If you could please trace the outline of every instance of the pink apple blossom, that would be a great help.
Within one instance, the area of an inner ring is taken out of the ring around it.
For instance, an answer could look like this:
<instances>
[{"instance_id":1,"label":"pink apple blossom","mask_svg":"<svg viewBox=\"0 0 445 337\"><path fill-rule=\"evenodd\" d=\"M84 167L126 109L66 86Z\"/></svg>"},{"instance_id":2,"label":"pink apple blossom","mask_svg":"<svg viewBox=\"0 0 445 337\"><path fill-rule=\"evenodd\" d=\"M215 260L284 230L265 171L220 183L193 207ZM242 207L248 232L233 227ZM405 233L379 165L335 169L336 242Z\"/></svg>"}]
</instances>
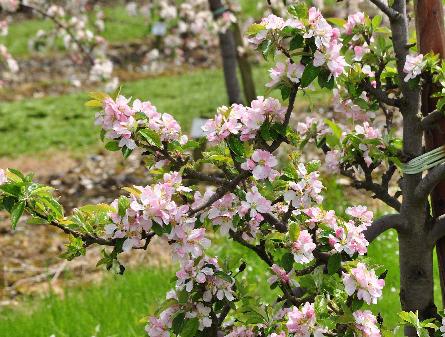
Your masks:
<instances>
[{"instance_id":1,"label":"pink apple blossom","mask_svg":"<svg viewBox=\"0 0 445 337\"><path fill-rule=\"evenodd\" d=\"M251 218L255 218L257 214L264 214L270 212L272 209L271 202L262 196L257 187L253 186L250 191L246 193L246 200L241 202L241 207L239 213L244 217L248 212Z\"/></svg>"},{"instance_id":2,"label":"pink apple blossom","mask_svg":"<svg viewBox=\"0 0 445 337\"><path fill-rule=\"evenodd\" d=\"M292 243L292 251L294 258L297 263L306 264L310 262L314 259L313 252L317 246L314 242L310 233L306 230L302 230L299 235L298 239Z\"/></svg>"},{"instance_id":3,"label":"pink apple blossom","mask_svg":"<svg viewBox=\"0 0 445 337\"><path fill-rule=\"evenodd\" d=\"M354 28L358 25L363 25L365 22L365 16L363 12L358 12L354 14L348 16L348 18L347 22L344 27L346 36L347 35L352 35L353 31Z\"/></svg>"},{"instance_id":4,"label":"pink apple blossom","mask_svg":"<svg viewBox=\"0 0 445 337\"><path fill-rule=\"evenodd\" d=\"M314 55L314 60L313 62L314 66L319 67L326 64L331 73L332 76L337 77L344 73L344 70L348 65L344 57L340 53L342 45L338 43L330 43L325 52L321 52L317 50Z\"/></svg>"},{"instance_id":5,"label":"pink apple blossom","mask_svg":"<svg viewBox=\"0 0 445 337\"><path fill-rule=\"evenodd\" d=\"M279 281L285 284L288 284L290 281L290 273L287 273L284 269L279 266L275 264L274 263L271 267L271 268L275 275L271 276L268 280L268 283L271 284L275 283L275 282Z\"/></svg>"},{"instance_id":6,"label":"pink apple blossom","mask_svg":"<svg viewBox=\"0 0 445 337\"><path fill-rule=\"evenodd\" d=\"M363 232L366 227L362 226L357 226L353 221L349 221L342 225L337 225L333 226L334 234L329 236L329 243L336 251L340 253L344 251L347 254L352 257L355 254L363 255L367 253L367 247L369 243L366 239Z\"/></svg>"},{"instance_id":7,"label":"pink apple blossom","mask_svg":"<svg viewBox=\"0 0 445 337\"><path fill-rule=\"evenodd\" d=\"M409 55L406 56L406 59L403 70L407 75L405 76L404 81L407 82L410 80L415 78L421 74L423 69L425 65L422 54L420 54L415 56Z\"/></svg>"},{"instance_id":8,"label":"pink apple blossom","mask_svg":"<svg viewBox=\"0 0 445 337\"><path fill-rule=\"evenodd\" d=\"M331 150L326 153L325 158L325 166L327 171L332 174L339 173L340 171L341 156L342 156L341 152L338 150Z\"/></svg>"},{"instance_id":9,"label":"pink apple blossom","mask_svg":"<svg viewBox=\"0 0 445 337\"><path fill-rule=\"evenodd\" d=\"M5 171L2 169L0 169L0 185L7 183L7 179Z\"/></svg>"},{"instance_id":10,"label":"pink apple blossom","mask_svg":"<svg viewBox=\"0 0 445 337\"><path fill-rule=\"evenodd\" d=\"M356 268L352 268L349 273L343 273L342 279L345 286L346 293L351 296L357 291L357 298L364 300L368 304L376 304L378 299L382 296L382 290L386 282L382 279L378 279L376 275L374 270L368 270L365 264L361 263L358 263Z\"/></svg>"},{"instance_id":11,"label":"pink apple blossom","mask_svg":"<svg viewBox=\"0 0 445 337\"><path fill-rule=\"evenodd\" d=\"M363 125L356 125L355 128L356 133L360 135L364 135L366 139L377 139L382 137L381 131L369 125L369 122L364 122Z\"/></svg>"},{"instance_id":12,"label":"pink apple blossom","mask_svg":"<svg viewBox=\"0 0 445 337\"><path fill-rule=\"evenodd\" d=\"M377 320L370 310L356 310L353 314L355 321L355 328L358 334L357 337L381 337L381 333L377 325Z\"/></svg>"},{"instance_id":13,"label":"pink apple blossom","mask_svg":"<svg viewBox=\"0 0 445 337\"><path fill-rule=\"evenodd\" d=\"M325 329L321 328L316 325L316 315L314 305L308 302L306 302L301 309L294 307L292 309L288 314L288 320L286 324L287 329L291 333L296 337L323 337L324 335Z\"/></svg>"},{"instance_id":14,"label":"pink apple blossom","mask_svg":"<svg viewBox=\"0 0 445 337\"><path fill-rule=\"evenodd\" d=\"M258 180L267 179L272 181L279 175L278 171L272 169L278 164L278 160L269 152L265 150L255 150L250 159L249 159L241 165L242 170L251 171L254 178Z\"/></svg>"},{"instance_id":15,"label":"pink apple blossom","mask_svg":"<svg viewBox=\"0 0 445 337\"><path fill-rule=\"evenodd\" d=\"M304 165L299 163L297 172L299 180L297 182L291 181L288 185L288 190L284 193L284 197L285 201L291 204L295 208L307 208L311 207L313 203L318 204L322 203L323 197L321 196L321 192L324 188L322 183L319 179L319 172L314 172L308 173Z\"/></svg>"}]
</instances>

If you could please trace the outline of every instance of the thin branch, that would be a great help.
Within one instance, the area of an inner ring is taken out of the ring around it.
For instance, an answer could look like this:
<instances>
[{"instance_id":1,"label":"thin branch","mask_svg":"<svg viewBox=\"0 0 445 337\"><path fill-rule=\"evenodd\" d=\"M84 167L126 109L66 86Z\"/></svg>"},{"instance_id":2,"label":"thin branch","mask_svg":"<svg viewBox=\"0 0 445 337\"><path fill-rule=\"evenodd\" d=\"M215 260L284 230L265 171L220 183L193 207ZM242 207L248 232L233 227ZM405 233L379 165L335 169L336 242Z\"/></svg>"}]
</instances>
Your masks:
<instances>
[{"instance_id":1,"label":"thin branch","mask_svg":"<svg viewBox=\"0 0 445 337\"><path fill-rule=\"evenodd\" d=\"M426 130L434 128L438 126L437 123L438 122L444 118L445 116L444 112L438 110L434 110L434 111L430 113L421 120L421 124L424 130L425 129Z\"/></svg>"},{"instance_id":2,"label":"thin branch","mask_svg":"<svg viewBox=\"0 0 445 337\"><path fill-rule=\"evenodd\" d=\"M194 209L189 209L191 210L187 213L191 216L205 209L210 206L224 196L224 195L232 190L238 186L244 179L248 178L251 174L251 173L247 171L244 171L241 173L231 181L224 185L218 188L214 194L209 198L207 202L200 206Z\"/></svg>"},{"instance_id":3,"label":"thin branch","mask_svg":"<svg viewBox=\"0 0 445 337\"><path fill-rule=\"evenodd\" d=\"M375 88L368 82L363 82L363 87L367 92L373 96L379 101L385 104L395 107L400 107L400 100L391 98L380 88Z\"/></svg>"},{"instance_id":4,"label":"thin branch","mask_svg":"<svg viewBox=\"0 0 445 337\"><path fill-rule=\"evenodd\" d=\"M352 185L354 188L367 190L368 191L374 193L375 197L376 198L382 201L394 209L399 212L401 207L401 203L397 199L396 197L392 196L388 193L388 189L381 185L373 182L372 179L366 179L365 181L359 180L355 177L353 173L345 169L341 169L341 174L351 179L352 181Z\"/></svg>"},{"instance_id":5,"label":"thin branch","mask_svg":"<svg viewBox=\"0 0 445 337\"><path fill-rule=\"evenodd\" d=\"M269 213L262 214L264 217L266 221L267 221L276 228L279 232L283 233L287 232L287 226L286 224L282 222L273 215Z\"/></svg>"},{"instance_id":6,"label":"thin branch","mask_svg":"<svg viewBox=\"0 0 445 337\"><path fill-rule=\"evenodd\" d=\"M403 217L399 214L389 214L381 217L376 220L372 223L370 227L368 227L364 233L366 238L368 242L372 242L380 235L386 231L390 229L395 229L397 230L403 227L404 221Z\"/></svg>"},{"instance_id":7,"label":"thin branch","mask_svg":"<svg viewBox=\"0 0 445 337\"><path fill-rule=\"evenodd\" d=\"M438 217L434 223L432 228L429 234L430 242L433 246L436 242L445 236L445 215L443 215Z\"/></svg>"},{"instance_id":8,"label":"thin branch","mask_svg":"<svg viewBox=\"0 0 445 337\"><path fill-rule=\"evenodd\" d=\"M91 52L87 50L83 44L77 39L69 27L66 26L59 20L54 16L48 14L43 10L36 7L31 6L27 4L22 4L23 7L28 8L53 21L57 26L65 31L77 45L82 53L86 56L88 60L91 65L94 65L94 59L91 54Z\"/></svg>"},{"instance_id":9,"label":"thin branch","mask_svg":"<svg viewBox=\"0 0 445 337\"><path fill-rule=\"evenodd\" d=\"M196 179L212 183L216 185L223 185L229 183L226 179L219 177L215 175L198 172L188 168L185 168L183 172L183 178L186 179Z\"/></svg>"},{"instance_id":10,"label":"thin branch","mask_svg":"<svg viewBox=\"0 0 445 337\"><path fill-rule=\"evenodd\" d=\"M395 10L387 5L387 4L380 0L368 0L376 6L384 13L388 16L388 18L392 20L396 20L400 18L400 13Z\"/></svg>"},{"instance_id":11,"label":"thin branch","mask_svg":"<svg viewBox=\"0 0 445 337\"><path fill-rule=\"evenodd\" d=\"M445 179L445 162L435 167L427 173L427 175L422 179L418 185L415 190L415 197L421 200L425 200L430 194L436 186L438 184Z\"/></svg>"}]
</instances>

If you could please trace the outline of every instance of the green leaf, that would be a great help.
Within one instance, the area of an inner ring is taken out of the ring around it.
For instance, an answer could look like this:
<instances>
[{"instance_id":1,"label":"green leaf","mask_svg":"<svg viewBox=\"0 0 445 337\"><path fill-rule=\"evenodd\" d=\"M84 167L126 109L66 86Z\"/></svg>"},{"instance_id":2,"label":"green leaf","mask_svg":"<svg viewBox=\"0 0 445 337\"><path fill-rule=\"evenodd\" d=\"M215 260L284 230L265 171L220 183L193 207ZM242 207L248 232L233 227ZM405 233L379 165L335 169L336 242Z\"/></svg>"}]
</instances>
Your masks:
<instances>
[{"instance_id":1,"label":"green leaf","mask_svg":"<svg viewBox=\"0 0 445 337\"><path fill-rule=\"evenodd\" d=\"M334 135L335 136L339 139L340 139L342 134L342 130L334 121L327 119L325 119L324 122L329 126L332 131Z\"/></svg>"},{"instance_id":2,"label":"green leaf","mask_svg":"<svg viewBox=\"0 0 445 337\"><path fill-rule=\"evenodd\" d=\"M162 146L161 140L159 134L157 134L154 130L148 129L143 129L139 131L139 133L150 145L160 147Z\"/></svg>"},{"instance_id":3,"label":"green leaf","mask_svg":"<svg viewBox=\"0 0 445 337\"><path fill-rule=\"evenodd\" d=\"M126 212L130 205L130 200L126 197L124 196L120 196L118 200L118 214L120 217L124 217L125 216Z\"/></svg>"},{"instance_id":4,"label":"green leaf","mask_svg":"<svg viewBox=\"0 0 445 337\"><path fill-rule=\"evenodd\" d=\"M300 233L300 226L295 222L291 222L289 226L289 236L291 241L295 241L298 240Z\"/></svg>"},{"instance_id":5,"label":"green leaf","mask_svg":"<svg viewBox=\"0 0 445 337\"><path fill-rule=\"evenodd\" d=\"M331 90L334 88L335 82L334 78L328 69L324 68L323 67L319 74L318 78L318 82L321 88L326 88Z\"/></svg>"},{"instance_id":6,"label":"green leaf","mask_svg":"<svg viewBox=\"0 0 445 337\"><path fill-rule=\"evenodd\" d=\"M129 157L132 154L133 150L128 148L125 146L124 146L121 151L123 155L123 156L125 159Z\"/></svg>"},{"instance_id":7,"label":"green leaf","mask_svg":"<svg viewBox=\"0 0 445 337\"><path fill-rule=\"evenodd\" d=\"M313 81L319 74L321 70L321 67L316 67L312 64L311 63L307 65L302 75L301 82L301 87L305 88L306 87L310 85Z\"/></svg>"},{"instance_id":8,"label":"green leaf","mask_svg":"<svg viewBox=\"0 0 445 337\"><path fill-rule=\"evenodd\" d=\"M186 320L182 328L182 330L180 334L181 337L195 337L199 327L199 319L196 317Z\"/></svg>"},{"instance_id":9,"label":"green leaf","mask_svg":"<svg viewBox=\"0 0 445 337\"><path fill-rule=\"evenodd\" d=\"M336 273L340 270L341 266L341 258L340 254L334 254L329 257L327 267L329 276L330 275L332 275Z\"/></svg>"},{"instance_id":10,"label":"green leaf","mask_svg":"<svg viewBox=\"0 0 445 337\"><path fill-rule=\"evenodd\" d=\"M288 7L288 12L292 15L296 16L297 18L304 19L308 17L308 6L303 2L299 2L298 4L292 5Z\"/></svg>"},{"instance_id":11,"label":"green leaf","mask_svg":"<svg viewBox=\"0 0 445 337\"><path fill-rule=\"evenodd\" d=\"M374 29L379 27L381 23L383 18L382 17L381 15L376 15L372 20L372 26Z\"/></svg>"},{"instance_id":12,"label":"green leaf","mask_svg":"<svg viewBox=\"0 0 445 337\"><path fill-rule=\"evenodd\" d=\"M345 20L341 18L331 17L333 18L327 18L326 20L330 23L339 27L343 27L346 23L346 20Z\"/></svg>"},{"instance_id":13,"label":"green leaf","mask_svg":"<svg viewBox=\"0 0 445 337\"><path fill-rule=\"evenodd\" d=\"M6 184L0 185L0 192L4 192L3 193L11 196L18 197L21 195L21 188L19 185L12 183L8 183Z\"/></svg>"},{"instance_id":14,"label":"green leaf","mask_svg":"<svg viewBox=\"0 0 445 337\"><path fill-rule=\"evenodd\" d=\"M93 100L89 100L91 101L87 101L85 104L86 107L102 107L103 105L101 101Z\"/></svg>"},{"instance_id":15,"label":"green leaf","mask_svg":"<svg viewBox=\"0 0 445 337\"><path fill-rule=\"evenodd\" d=\"M172 322L172 329L175 334L178 335L180 334L184 326L185 313L181 312L179 312L174 318Z\"/></svg>"},{"instance_id":16,"label":"green leaf","mask_svg":"<svg viewBox=\"0 0 445 337\"><path fill-rule=\"evenodd\" d=\"M12 228L14 231L16 227L19 220L23 214L25 207L25 201L21 201L17 203L16 203L12 209L11 212L11 218Z\"/></svg>"},{"instance_id":17,"label":"green leaf","mask_svg":"<svg viewBox=\"0 0 445 337\"><path fill-rule=\"evenodd\" d=\"M302 48L304 45L304 40L303 36L298 34L299 35L294 36L290 42L290 49L288 50L292 51L293 50Z\"/></svg>"},{"instance_id":18,"label":"green leaf","mask_svg":"<svg viewBox=\"0 0 445 337\"><path fill-rule=\"evenodd\" d=\"M266 27L265 26L260 24L254 23L248 29L246 33L249 36L256 35L260 32L266 29Z\"/></svg>"},{"instance_id":19,"label":"green leaf","mask_svg":"<svg viewBox=\"0 0 445 337\"><path fill-rule=\"evenodd\" d=\"M228 138L227 143L231 151L238 157L243 157L245 153L244 143L237 137L233 135L232 135Z\"/></svg>"},{"instance_id":20,"label":"green leaf","mask_svg":"<svg viewBox=\"0 0 445 337\"><path fill-rule=\"evenodd\" d=\"M105 146L105 148L109 151L113 151L111 152L118 151L120 150L120 148L117 141L112 141L108 142Z\"/></svg>"},{"instance_id":21,"label":"green leaf","mask_svg":"<svg viewBox=\"0 0 445 337\"><path fill-rule=\"evenodd\" d=\"M287 271L285 272L290 272L290 271L293 267L294 261L294 257L292 253L288 252L284 254L281 259L281 266Z\"/></svg>"}]
</instances>

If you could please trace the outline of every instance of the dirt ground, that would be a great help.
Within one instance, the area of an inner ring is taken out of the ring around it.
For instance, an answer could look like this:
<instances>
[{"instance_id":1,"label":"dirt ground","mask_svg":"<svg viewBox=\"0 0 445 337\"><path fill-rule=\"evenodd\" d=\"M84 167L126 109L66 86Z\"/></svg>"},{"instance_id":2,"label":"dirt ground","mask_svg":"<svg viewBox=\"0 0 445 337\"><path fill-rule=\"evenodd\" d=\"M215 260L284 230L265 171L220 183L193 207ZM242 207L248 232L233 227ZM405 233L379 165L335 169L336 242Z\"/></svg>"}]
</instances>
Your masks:
<instances>
[{"instance_id":1,"label":"dirt ground","mask_svg":"<svg viewBox=\"0 0 445 337\"><path fill-rule=\"evenodd\" d=\"M22 296L45 293L50 289L61 294L64 287L80 282L96 282L106 273L95 265L100 258L101 247L94 247L88 250L87 255L68 262L59 257L67 240L67 236L56 229L41 225L28 225L25 218L20 222L15 231L11 230L9 220L5 214L0 213L0 306L18 304ZM54 153L31 157L13 159L0 158L0 167L15 167L25 172L35 172L37 181L56 187L61 201L68 211L76 207L90 203L111 202L120 192L121 187L137 184L146 184L144 170L139 164L141 159L137 156L132 156L123 164L122 158L114 153L99 154L82 157L69 156L65 153ZM165 265L171 263L166 243L154 239L147 251L138 251L122 254L122 263L126 266L145 265L150 266Z\"/></svg>"}]
</instances>

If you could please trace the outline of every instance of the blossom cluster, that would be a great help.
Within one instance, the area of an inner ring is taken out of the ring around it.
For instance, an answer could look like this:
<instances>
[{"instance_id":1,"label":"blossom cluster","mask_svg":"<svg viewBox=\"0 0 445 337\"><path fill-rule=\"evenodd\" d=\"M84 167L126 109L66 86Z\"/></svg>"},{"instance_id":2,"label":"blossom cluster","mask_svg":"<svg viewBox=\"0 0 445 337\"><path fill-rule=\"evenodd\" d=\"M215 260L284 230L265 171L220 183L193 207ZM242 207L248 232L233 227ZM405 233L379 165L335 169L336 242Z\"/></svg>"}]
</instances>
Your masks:
<instances>
[{"instance_id":1,"label":"blossom cluster","mask_svg":"<svg viewBox=\"0 0 445 337\"><path fill-rule=\"evenodd\" d=\"M343 281L347 294L351 296L356 293L358 299L363 300L368 304L376 304L378 299L382 294L382 290L386 282L382 279L378 279L374 270L368 270L364 263L358 263L356 267L351 269L350 273L343 273Z\"/></svg>"},{"instance_id":2,"label":"blossom cluster","mask_svg":"<svg viewBox=\"0 0 445 337\"><path fill-rule=\"evenodd\" d=\"M202 128L209 142L215 144L223 141L231 135L239 135L242 141L254 139L261 127L266 121L273 122L283 122L286 110L277 99L271 98L258 97L256 100L252 101L249 107L244 106L239 104L235 104L230 107L223 107L219 109L217 114L214 119L209 119Z\"/></svg>"},{"instance_id":3,"label":"blossom cluster","mask_svg":"<svg viewBox=\"0 0 445 337\"><path fill-rule=\"evenodd\" d=\"M140 128L147 127L159 134L161 141L165 142L174 141L178 141L182 144L186 143L188 139L185 135L181 135L181 128L177 121L169 114L165 113L159 113L153 105L148 101L143 102L135 99L130 107L130 99L120 95L115 100L110 97L106 97L103 101L103 110L96 115L96 124L101 126L106 133L105 136L110 139L115 139L119 141L119 147L126 147L131 150L136 148L135 135L136 131Z\"/></svg>"}]
</instances>

